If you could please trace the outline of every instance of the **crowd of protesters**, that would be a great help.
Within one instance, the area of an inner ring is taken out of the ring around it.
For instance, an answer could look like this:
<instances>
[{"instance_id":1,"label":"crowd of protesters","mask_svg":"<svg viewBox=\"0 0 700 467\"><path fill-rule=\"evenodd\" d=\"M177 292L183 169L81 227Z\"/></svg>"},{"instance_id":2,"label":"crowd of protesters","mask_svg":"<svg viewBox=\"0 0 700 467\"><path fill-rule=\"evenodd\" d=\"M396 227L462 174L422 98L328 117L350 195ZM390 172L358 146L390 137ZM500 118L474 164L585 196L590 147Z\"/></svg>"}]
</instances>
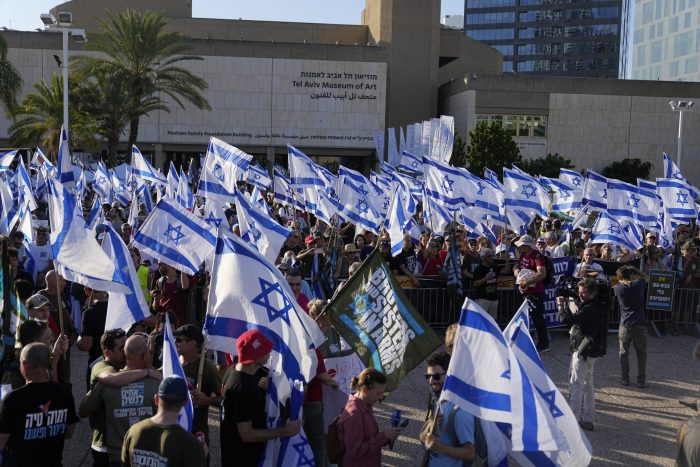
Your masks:
<instances>
[{"instance_id":1,"label":"crowd of protesters","mask_svg":"<svg viewBox=\"0 0 700 467\"><path fill-rule=\"evenodd\" d=\"M337 390L338 383L326 373L322 359L354 352L323 315L325 306L376 249L405 287L443 287L451 248L457 251L465 295L477 301L494 319L498 318L499 278L510 277L529 304L540 352L549 351L549 338L543 314L543 300L547 258L571 256L576 264L573 275L579 279L579 312L572 313L566 300L559 303L559 320L572 328L571 400L583 428L594 429L593 363L606 349L582 347L586 337L600 331L601 314L608 313L599 302L597 281L607 281L601 263L617 263L614 293L620 304L620 384L630 385L629 350L632 344L637 355L637 385L647 388L644 300L644 290L650 269L674 270L683 288L700 288L700 233L693 238L688 225L676 228L677 249L663 249L654 233L646 232L644 248L634 252L609 243L595 244L588 228L570 229L559 219L538 220L524 236L494 226L495 240L473 234L454 222L443 232L434 232L420 219L418 239L405 233L399 255L391 256L391 239L385 231L377 235L345 222L332 227L302 211L273 203L272 193L267 196L273 217L291 230L276 261L301 307L315 319L328 339L317 352L320 364L316 375L305 390L304 422L290 421L278 429L267 428L264 402L268 385L266 364L273 344L261 333L253 330L241 336L230 354L215 352L209 358L202 355L202 328L209 278L204 270L191 277L132 248L130 252L151 316L126 330L105 329L108 293L68 283L53 269L46 210L35 210L34 240L27 244L21 231L12 233L8 250L10 273L20 299L26 306L28 319L19 325L16 352L6 348L1 381L12 389L0 408L0 445L5 447L4 456L19 465L60 465L64 438L70 437L78 416L90 417L92 430L91 451L94 465L156 465L165 458L169 465L208 465L208 418L211 407L221 407L221 457L223 465L257 465L267 440L297 434L303 425L318 466L326 465L322 390ZM400 427L379 431L371 406L383 398L386 377L376 370L364 370L352 383L353 394L339 419L339 431L346 447L340 464L381 465L381 448L399 435ZM474 455L474 418L448 404L441 408L440 424L454 423L456 427L421 434L421 441L429 450L430 465L453 465L443 459L470 460ZM168 314L187 381L161 377L164 315ZM432 394L430 410L435 410L450 358L448 352L429 358L426 376ZM71 381L70 355L74 347L89 354L85 375L85 396L75 405L71 392L73 385L83 389L82 382ZM138 225L127 224L127 207L116 203L103 205L106 222L119 231L127 245ZM176 415L186 401L188 391L194 405L194 436L179 428ZM42 426L36 413L45 414L60 411L54 424ZM234 205L225 211L232 232L239 232ZM22 268L28 252L35 262L33 275ZM37 426L24 425L33 416ZM450 331L445 345L450 353Z\"/></svg>"}]
</instances>

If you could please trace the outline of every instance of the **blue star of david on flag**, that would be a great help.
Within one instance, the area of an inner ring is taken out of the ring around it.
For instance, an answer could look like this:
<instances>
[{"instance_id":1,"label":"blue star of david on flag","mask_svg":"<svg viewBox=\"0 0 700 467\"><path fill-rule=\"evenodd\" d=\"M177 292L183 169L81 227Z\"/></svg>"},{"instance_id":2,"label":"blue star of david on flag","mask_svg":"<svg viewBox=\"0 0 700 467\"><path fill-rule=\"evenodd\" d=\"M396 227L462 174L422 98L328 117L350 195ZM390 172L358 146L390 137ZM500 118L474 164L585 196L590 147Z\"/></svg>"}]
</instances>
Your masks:
<instances>
[{"instance_id":1,"label":"blue star of david on flag","mask_svg":"<svg viewBox=\"0 0 700 467\"><path fill-rule=\"evenodd\" d=\"M383 208L384 210L388 209L388 208L390 204L390 200L387 198L384 199Z\"/></svg>"},{"instance_id":2,"label":"blue star of david on flag","mask_svg":"<svg viewBox=\"0 0 700 467\"><path fill-rule=\"evenodd\" d=\"M627 203L627 206L630 206L634 208L638 208L639 207L638 205L640 200L642 200L633 193L634 194L630 195Z\"/></svg>"},{"instance_id":3,"label":"blue star of david on flag","mask_svg":"<svg viewBox=\"0 0 700 467\"><path fill-rule=\"evenodd\" d=\"M366 293L361 294L356 292L353 296L353 303L350 304L350 306L353 310L355 316L361 315L365 313L367 309L368 301L367 303L368 294Z\"/></svg>"},{"instance_id":4,"label":"blue star of david on flag","mask_svg":"<svg viewBox=\"0 0 700 467\"><path fill-rule=\"evenodd\" d=\"M561 189L559 191L559 196L565 201L572 196L569 190Z\"/></svg>"},{"instance_id":5,"label":"blue star of david on flag","mask_svg":"<svg viewBox=\"0 0 700 467\"><path fill-rule=\"evenodd\" d=\"M677 202L683 206L684 206L689 203L687 199L688 195L689 194L685 193L677 192Z\"/></svg>"},{"instance_id":6,"label":"blue star of david on flag","mask_svg":"<svg viewBox=\"0 0 700 467\"><path fill-rule=\"evenodd\" d=\"M582 182L582 179L578 178L573 178L572 182L576 187L580 186Z\"/></svg>"},{"instance_id":7,"label":"blue star of david on flag","mask_svg":"<svg viewBox=\"0 0 700 467\"><path fill-rule=\"evenodd\" d=\"M521 194L525 196L528 200L530 197L534 197L536 196L536 192L534 187L531 182L527 184L522 187L522 189Z\"/></svg>"},{"instance_id":8,"label":"blue star of david on flag","mask_svg":"<svg viewBox=\"0 0 700 467\"><path fill-rule=\"evenodd\" d=\"M559 408L556 404L556 391L552 390L547 392L542 391L535 386L535 388L544 401L547 403L551 415L555 418L563 416L565 414Z\"/></svg>"},{"instance_id":9,"label":"blue star of david on flag","mask_svg":"<svg viewBox=\"0 0 700 467\"><path fill-rule=\"evenodd\" d=\"M453 185L456 181L449 179L448 175L445 175L441 182L441 187L444 189L446 193L449 193L453 191Z\"/></svg>"},{"instance_id":10,"label":"blue star of david on flag","mask_svg":"<svg viewBox=\"0 0 700 467\"><path fill-rule=\"evenodd\" d=\"M355 208L362 214L366 214L369 210L369 206L366 200L364 199L360 199L356 205L355 204Z\"/></svg>"},{"instance_id":11,"label":"blue star of david on flag","mask_svg":"<svg viewBox=\"0 0 700 467\"><path fill-rule=\"evenodd\" d=\"M213 174L217 179L218 180L223 183L225 180L225 176L222 165L218 163L216 165L215 163L213 170Z\"/></svg>"},{"instance_id":12,"label":"blue star of david on flag","mask_svg":"<svg viewBox=\"0 0 700 467\"><path fill-rule=\"evenodd\" d=\"M14 180L14 179L10 182L9 187L11 192L14 193L18 190L18 186Z\"/></svg>"},{"instance_id":13,"label":"blue star of david on flag","mask_svg":"<svg viewBox=\"0 0 700 467\"><path fill-rule=\"evenodd\" d=\"M248 222L248 234L253 237L254 242L258 242L262 235L260 231L256 227L254 222L250 220Z\"/></svg>"},{"instance_id":14,"label":"blue star of david on flag","mask_svg":"<svg viewBox=\"0 0 700 467\"><path fill-rule=\"evenodd\" d=\"M106 178L102 175L99 176L98 176L96 180L95 180L97 184L101 185L107 182Z\"/></svg>"},{"instance_id":15,"label":"blue star of david on flag","mask_svg":"<svg viewBox=\"0 0 700 467\"><path fill-rule=\"evenodd\" d=\"M222 218L217 218L215 217L213 212L210 212L208 217L204 219L207 223L217 228L217 230L220 226L223 220Z\"/></svg>"},{"instance_id":16,"label":"blue star of david on flag","mask_svg":"<svg viewBox=\"0 0 700 467\"><path fill-rule=\"evenodd\" d=\"M177 246L180 240L186 236L182 232L182 225L173 226L171 223L168 223L168 227L163 234L166 238L166 242L171 242Z\"/></svg>"},{"instance_id":17,"label":"blue star of david on flag","mask_svg":"<svg viewBox=\"0 0 700 467\"><path fill-rule=\"evenodd\" d=\"M287 325L290 325L289 312L293 310L293 305L290 301L279 283L272 283L268 282L262 278L258 278L261 289L260 293L250 301L264 308L267 313L269 321L272 323L279 318L286 322ZM274 293L278 294L282 299L282 308L278 309L274 307L272 303L270 303L270 294Z\"/></svg>"},{"instance_id":18,"label":"blue star of david on flag","mask_svg":"<svg viewBox=\"0 0 700 467\"><path fill-rule=\"evenodd\" d=\"M310 451L310 446L308 440L304 435L299 434L300 441L291 445L298 454L298 459L296 465L297 467L306 466L314 466L314 460L313 456L309 457L306 452Z\"/></svg>"},{"instance_id":19,"label":"blue star of david on flag","mask_svg":"<svg viewBox=\"0 0 700 467\"><path fill-rule=\"evenodd\" d=\"M622 233L620 228L618 226L614 225L610 225L608 229L608 231L612 234L620 234Z\"/></svg>"},{"instance_id":20,"label":"blue star of david on flag","mask_svg":"<svg viewBox=\"0 0 700 467\"><path fill-rule=\"evenodd\" d=\"M419 164L418 163L416 160L413 160L411 163L411 167L413 168L417 168Z\"/></svg>"},{"instance_id":21,"label":"blue star of david on flag","mask_svg":"<svg viewBox=\"0 0 700 467\"><path fill-rule=\"evenodd\" d=\"M477 184L478 190L476 194L478 195L482 195L485 188L485 187L480 180L479 182L478 180Z\"/></svg>"},{"instance_id":22,"label":"blue star of david on flag","mask_svg":"<svg viewBox=\"0 0 700 467\"><path fill-rule=\"evenodd\" d=\"M367 196L369 192L363 185L358 185L357 189L363 196Z\"/></svg>"}]
</instances>

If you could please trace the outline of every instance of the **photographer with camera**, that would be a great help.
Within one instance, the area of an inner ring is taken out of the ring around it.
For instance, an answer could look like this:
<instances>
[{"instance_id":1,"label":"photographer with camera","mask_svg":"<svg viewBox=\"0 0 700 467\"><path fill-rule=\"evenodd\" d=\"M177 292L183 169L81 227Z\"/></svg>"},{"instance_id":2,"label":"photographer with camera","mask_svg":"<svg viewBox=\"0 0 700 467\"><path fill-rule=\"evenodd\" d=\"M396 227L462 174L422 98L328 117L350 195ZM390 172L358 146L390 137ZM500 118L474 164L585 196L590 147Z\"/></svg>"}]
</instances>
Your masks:
<instances>
[{"instance_id":1,"label":"photographer with camera","mask_svg":"<svg viewBox=\"0 0 700 467\"><path fill-rule=\"evenodd\" d=\"M579 297L578 310L574 314L569 308L569 299L563 296L557 297L558 313L559 321L570 327L570 342L572 354L570 377L571 392L570 397L570 405L582 428L590 431L594 431L595 399L593 381L593 375L596 358L601 357L605 354L607 335L606 314L598 298L598 286L595 281L585 280L578 283L578 293Z\"/></svg>"},{"instance_id":2,"label":"photographer with camera","mask_svg":"<svg viewBox=\"0 0 700 467\"><path fill-rule=\"evenodd\" d=\"M621 376L620 383L624 386L629 386L630 382L629 373L629 353L630 343L634 346L637 362L637 385L641 388L649 387L646 378L646 332L645 309L645 292L649 275L632 266L624 266L617 269L616 274L619 282L612 288L618 300L620 311L619 340L619 356L621 368ZM633 275L639 276L633 280Z\"/></svg>"}]
</instances>

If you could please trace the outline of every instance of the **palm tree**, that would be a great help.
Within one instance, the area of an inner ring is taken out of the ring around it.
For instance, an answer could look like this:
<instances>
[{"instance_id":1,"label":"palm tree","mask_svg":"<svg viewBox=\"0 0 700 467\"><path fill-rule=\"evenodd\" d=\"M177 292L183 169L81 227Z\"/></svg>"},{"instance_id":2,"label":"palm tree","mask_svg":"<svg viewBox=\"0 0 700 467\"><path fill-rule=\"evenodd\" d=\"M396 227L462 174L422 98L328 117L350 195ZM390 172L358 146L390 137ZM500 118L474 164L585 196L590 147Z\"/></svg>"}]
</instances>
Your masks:
<instances>
[{"instance_id":1,"label":"palm tree","mask_svg":"<svg viewBox=\"0 0 700 467\"><path fill-rule=\"evenodd\" d=\"M109 21L101 20L101 33L87 45L89 49L101 52L104 56L89 56L83 55L75 57L72 65L82 74L94 74L98 69L123 78L129 93L137 104L155 96L161 101L158 93L162 92L184 109L187 102L201 109L212 109L202 93L209 86L203 79L178 65L182 62L193 60L202 60L201 56L187 55L191 48L185 45L180 34L167 32L163 30L166 23L164 15L151 12L142 13L127 9L116 17L108 13ZM135 111L131 116L129 124L129 148L136 142L141 114Z\"/></svg>"},{"instance_id":2,"label":"palm tree","mask_svg":"<svg viewBox=\"0 0 700 467\"><path fill-rule=\"evenodd\" d=\"M21 90L22 84L22 78L7 57L8 49L4 36L0 34L0 104L4 107L6 111L10 112L17 106L17 97Z\"/></svg>"},{"instance_id":3,"label":"palm tree","mask_svg":"<svg viewBox=\"0 0 700 467\"><path fill-rule=\"evenodd\" d=\"M116 163L117 148L119 140L132 119L145 115L154 110L169 110L156 96L145 97L139 102L127 91L127 81L104 70L96 70L88 79L78 80L82 83L77 91L80 96L82 109L95 119L97 133L106 139L108 166L112 166Z\"/></svg>"},{"instance_id":4,"label":"palm tree","mask_svg":"<svg viewBox=\"0 0 700 467\"><path fill-rule=\"evenodd\" d=\"M22 103L13 112L13 123L9 128L11 143L16 146L29 146L40 145L46 148L51 157L57 154L61 126L63 122L63 80L61 75L53 72L50 84L43 81L34 85L35 93L30 93L26 95ZM71 86L69 90L69 100L71 104L69 112L70 128L69 135L71 148L86 144L94 144L94 136L95 130L94 119L77 104L77 99L75 95L75 86Z\"/></svg>"}]
</instances>

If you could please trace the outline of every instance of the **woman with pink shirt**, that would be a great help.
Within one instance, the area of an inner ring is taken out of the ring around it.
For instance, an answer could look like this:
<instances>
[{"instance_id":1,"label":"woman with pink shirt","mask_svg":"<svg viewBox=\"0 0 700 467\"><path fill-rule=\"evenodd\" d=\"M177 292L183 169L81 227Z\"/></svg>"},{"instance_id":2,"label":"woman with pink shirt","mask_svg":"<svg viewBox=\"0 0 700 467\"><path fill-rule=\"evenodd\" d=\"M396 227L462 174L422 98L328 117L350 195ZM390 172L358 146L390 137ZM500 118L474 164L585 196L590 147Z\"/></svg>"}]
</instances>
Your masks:
<instances>
[{"instance_id":1,"label":"woman with pink shirt","mask_svg":"<svg viewBox=\"0 0 700 467\"><path fill-rule=\"evenodd\" d=\"M402 428L389 427L381 433L372 410L372 405L383 398L386 387L387 378L382 372L368 367L362 371L358 377L353 377L350 387L358 392L350 396L340 416L338 423L338 429L344 450L342 459L339 465L343 467L358 465L365 467L381 466L381 449L400 434Z\"/></svg>"}]
</instances>

